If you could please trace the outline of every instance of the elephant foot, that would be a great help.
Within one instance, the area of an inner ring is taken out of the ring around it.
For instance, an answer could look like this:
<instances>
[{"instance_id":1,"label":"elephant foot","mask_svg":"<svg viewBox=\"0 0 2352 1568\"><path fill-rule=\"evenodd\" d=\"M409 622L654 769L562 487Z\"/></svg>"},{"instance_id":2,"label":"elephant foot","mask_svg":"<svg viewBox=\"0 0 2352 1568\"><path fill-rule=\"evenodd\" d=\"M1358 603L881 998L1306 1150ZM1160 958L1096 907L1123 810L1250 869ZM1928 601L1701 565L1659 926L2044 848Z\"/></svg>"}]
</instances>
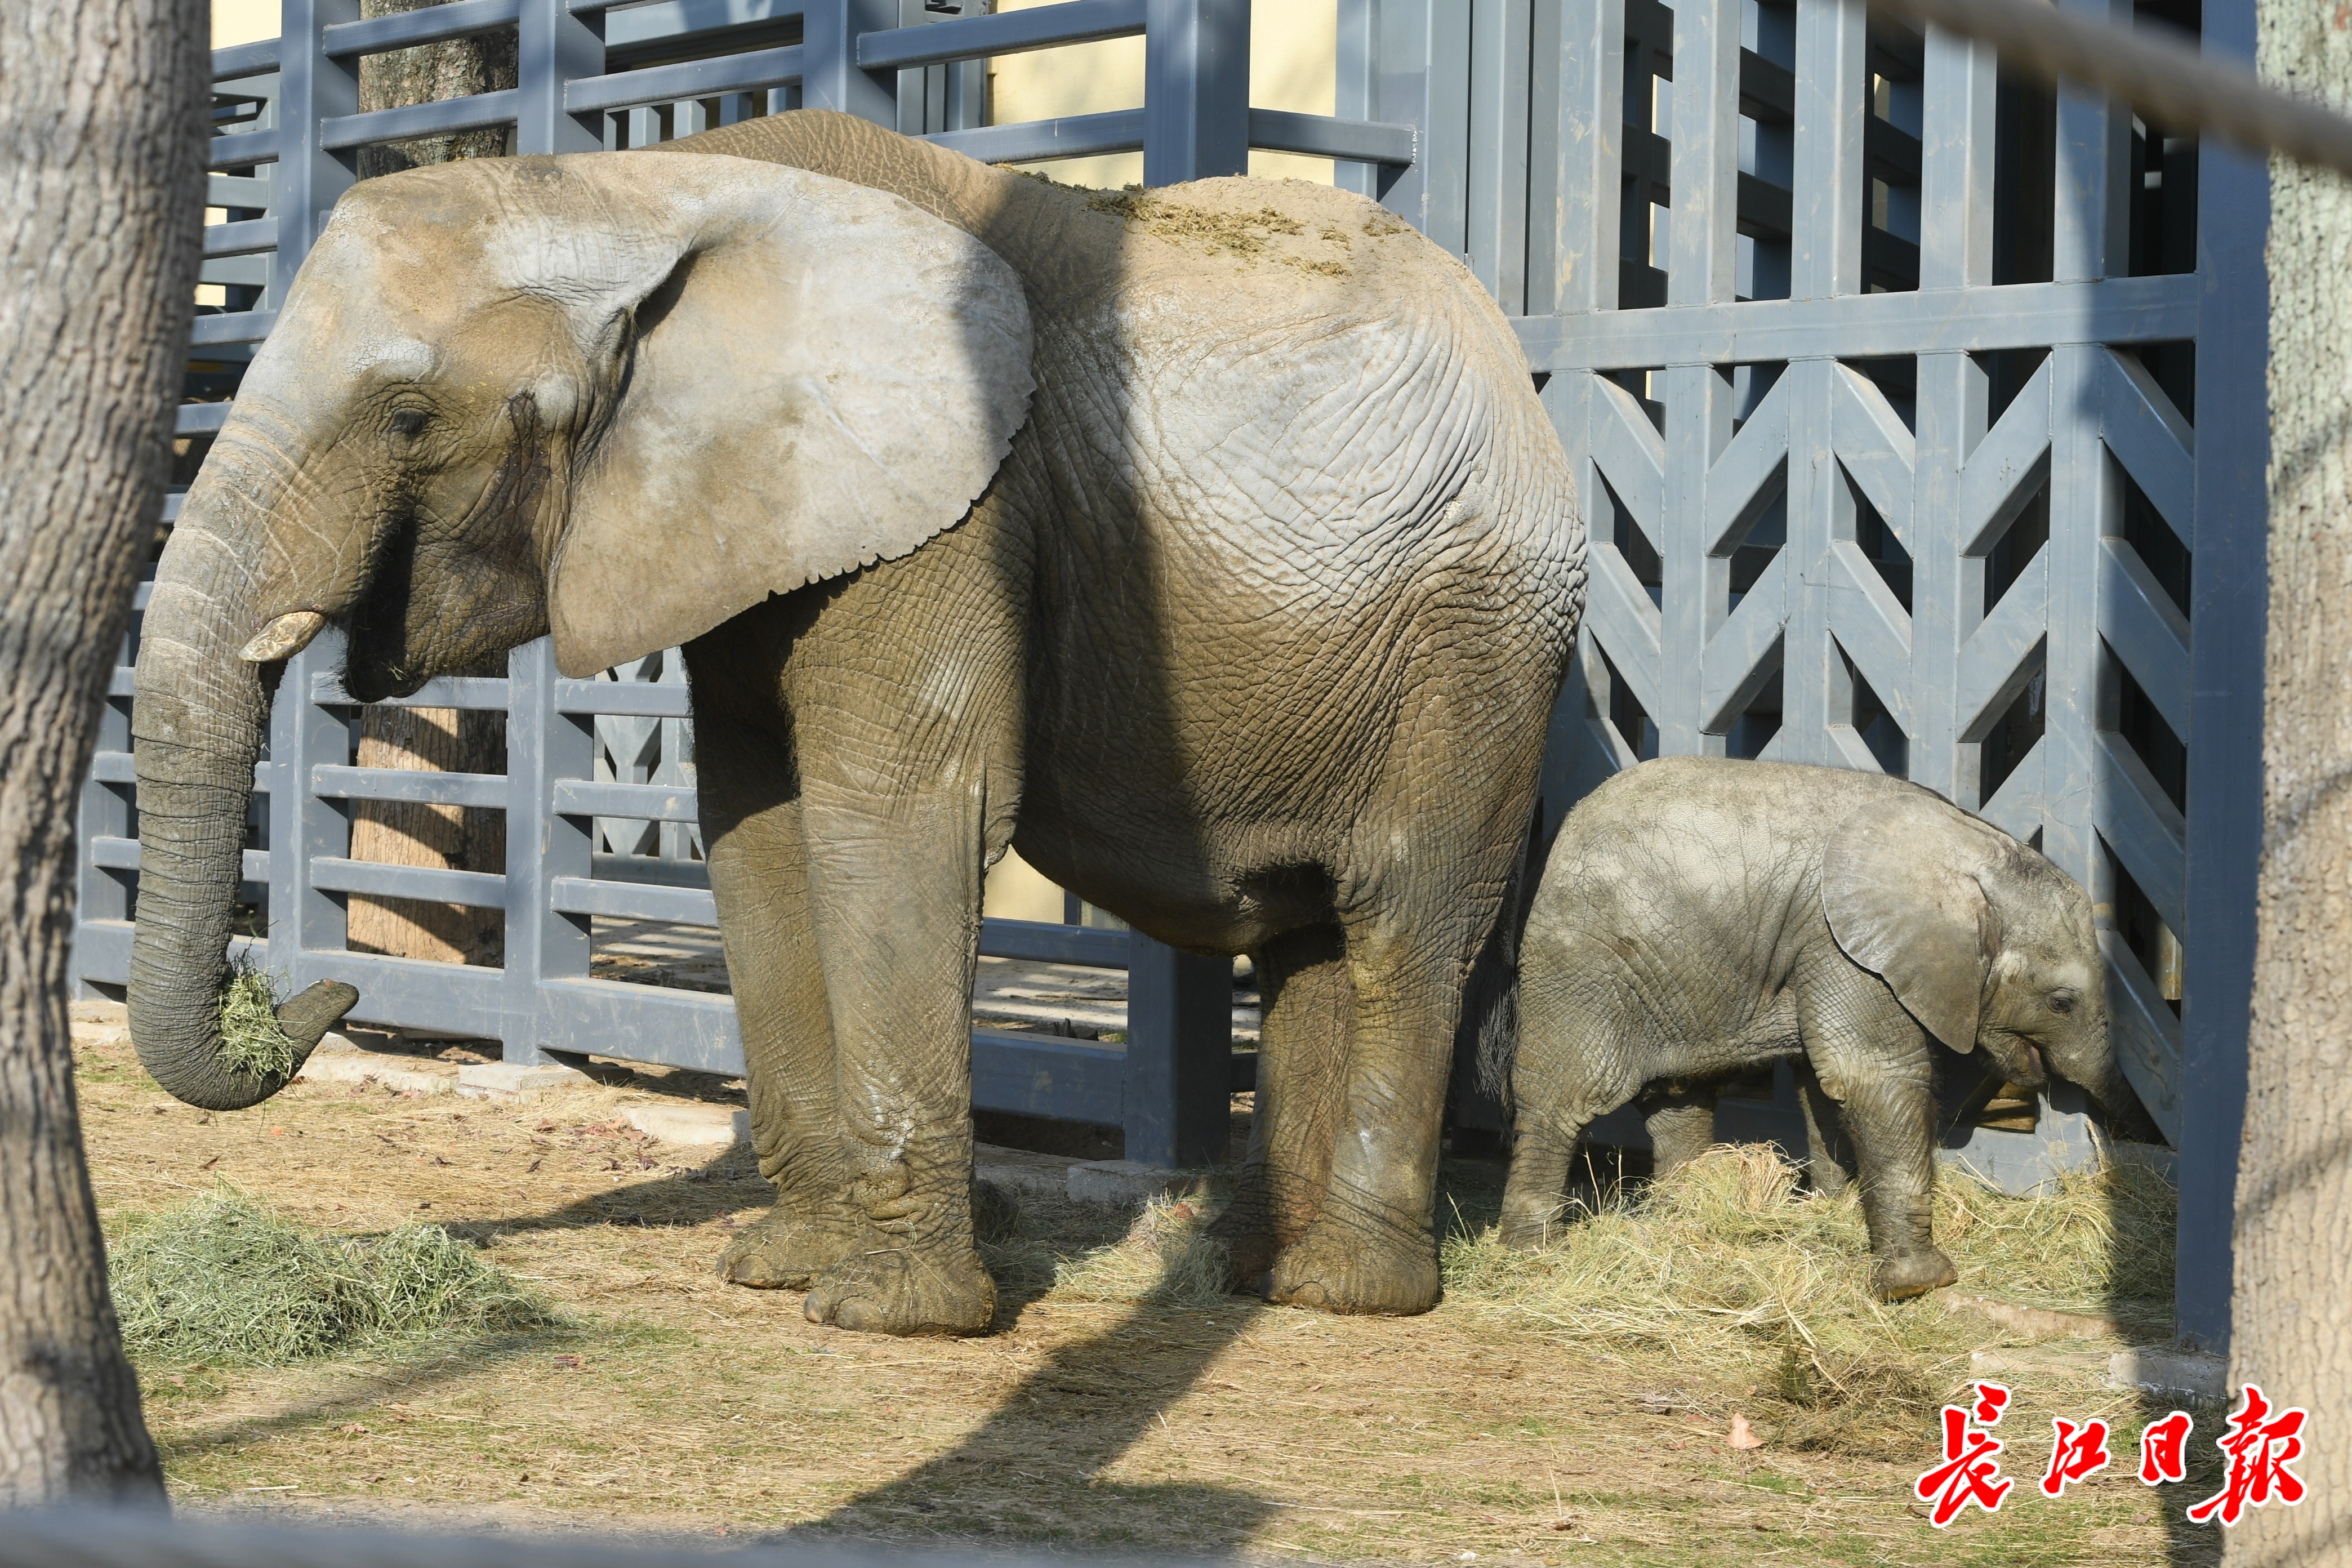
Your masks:
<instances>
[{"instance_id":1,"label":"elephant foot","mask_svg":"<svg viewBox=\"0 0 2352 1568\"><path fill-rule=\"evenodd\" d=\"M1514 1200L1507 1193L1498 1225L1500 1241L1508 1248L1523 1251L1541 1250L1560 1234L1564 1205L1558 1201L1533 1204Z\"/></svg>"},{"instance_id":2,"label":"elephant foot","mask_svg":"<svg viewBox=\"0 0 2352 1568\"><path fill-rule=\"evenodd\" d=\"M1262 1182L1246 1180L1208 1227L1205 1235L1224 1245L1229 1261L1227 1290L1261 1294L1280 1247Z\"/></svg>"},{"instance_id":3,"label":"elephant foot","mask_svg":"<svg viewBox=\"0 0 2352 1568\"><path fill-rule=\"evenodd\" d=\"M718 1270L723 1279L754 1289L804 1289L859 1247L865 1237L861 1227L846 1214L830 1220L807 1205L782 1198L769 1213L730 1242L719 1258Z\"/></svg>"},{"instance_id":4,"label":"elephant foot","mask_svg":"<svg viewBox=\"0 0 2352 1568\"><path fill-rule=\"evenodd\" d=\"M1506 1247L1516 1251L1531 1252L1542 1250L1551 1240L1554 1226L1541 1221L1511 1222L1507 1219L1498 1228L1499 1240Z\"/></svg>"},{"instance_id":5,"label":"elephant foot","mask_svg":"<svg viewBox=\"0 0 2352 1568\"><path fill-rule=\"evenodd\" d=\"M995 1298L993 1280L969 1245L956 1249L929 1250L899 1246L864 1249L839 1261L816 1282L803 1308L807 1320L854 1331L906 1336L923 1335L969 1336L984 1332L992 1320Z\"/></svg>"},{"instance_id":6,"label":"elephant foot","mask_svg":"<svg viewBox=\"0 0 2352 1568\"><path fill-rule=\"evenodd\" d=\"M1299 1240L1275 1258L1267 1296L1273 1302L1351 1315L1416 1315L1431 1310L1440 1298L1441 1283L1433 1239L1425 1233L1412 1238L1394 1230L1370 1237L1318 1219Z\"/></svg>"},{"instance_id":7,"label":"elephant foot","mask_svg":"<svg viewBox=\"0 0 2352 1568\"><path fill-rule=\"evenodd\" d=\"M1925 1247L1913 1250L1879 1257L1874 1268L1873 1287L1876 1295L1883 1300L1904 1300L1957 1282L1957 1272L1948 1258L1937 1247Z\"/></svg>"}]
</instances>

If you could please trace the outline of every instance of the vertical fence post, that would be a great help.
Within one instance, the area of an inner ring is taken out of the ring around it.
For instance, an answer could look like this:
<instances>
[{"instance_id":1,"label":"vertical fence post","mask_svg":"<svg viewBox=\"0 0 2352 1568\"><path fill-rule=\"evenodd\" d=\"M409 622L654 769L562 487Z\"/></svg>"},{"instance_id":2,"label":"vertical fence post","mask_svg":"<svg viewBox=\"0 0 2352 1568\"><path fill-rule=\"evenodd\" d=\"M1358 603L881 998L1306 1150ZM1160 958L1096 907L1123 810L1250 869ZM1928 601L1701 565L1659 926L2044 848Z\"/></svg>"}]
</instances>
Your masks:
<instances>
[{"instance_id":1,"label":"vertical fence post","mask_svg":"<svg viewBox=\"0 0 2352 1568\"><path fill-rule=\"evenodd\" d=\"M1625 48L1624 0L1573 0L1560 5L1556 54L1538 54L1533 69L1558 76L1558 88L1549 100L1556 117L1550 140L1555 152L1531 191L1528 227L1549 233L1549 243L1530 246L1528 310L1570 316L1616 308L1618 300ZM1570 806L1613 771L1614 758L1594 734L1589 715L1595 695L1586 669L1601 668L1591 632L1580 627L1577 651L1550 723L1540 784L1541 852ZM1541 396L1566 452L1589 534L1608 532L1609 510L1591 455L1591 424L1598 374L1582 371L1553 375Z\"/></svg>"},{"instance_id":2,"label":"vertical fence post","mask_svg":"<svg viewBox=\"0 0 2352 1568\"><path fill-rule=\"evenodd\" d=\"M510 1064L535 1065L547 1062L539 985L543 979L588 975L591 954L589 918L562 915L549 908L548 884L554 877L591 875L593 821L558 817L551 811L554 781L593 776L593 720L576 721L555 709L557 676L550 639L541 637L509 654L508 779L502 1059ZM573 14L565 0L522 0L518 24L519 107L516 145L519 154L555 154L600 151L604 143L603 113L574 115L564 106L567 84L604 72L604 14Z\"/></svg>"},{"instance_id":3,"label":"vertical fence post","mask_svg":"<svg viewBox=\"0 0 2352 1568\"><path fill-rule=\"evenodd\" d=\"M604 146L603 113L573 115L565 109L565 90L570 81L604 73L604 13L574 14L564 0L522 0L518 21L518 82L520 92L516 149L521 154L556 154L601 151Z\"/></svg>"},{"instance_id":4,"label":"vertical fence post","mask_svg":"<svg viewBox=\"0 0 2352 1568\"><path fill-rule=\"evenodd\" d=\"M542 980L587 977L591 960L591 917L559 913L550 907L549 884L558 877L588 878L593 868L593 818L558 816L552 808L556 783L593 777L594 758L593 718L563 713L557 708L558 679L551 639L542 637L512 651L509 658L508 777L503 1059L510 1065L544 1063L548 1033L540 1005Z\"/></svg>"},{"instance_id":5,"label":"vertical fence post","mask_svg":"<svg viewBox=\"0 0 2352 1568\"><path fill-rule=\"evenodd\" d=\"M1664 584L1656 722L1659 754L1724 754L1725 738L1705 732L1702 674L1707 640L1728 613L1729 561L1714 553L1706 525L1706 477L1731 436L1731 386L1711 363L1687 363L1665 368L1665 500L1657 541ZM1671 119L1672 197L1666 250L1669 301L1675 304L1727 303L1734 296L1739 37L1738 7L1706 2L1678 5L1674 12L1675 84ZM1797 483L1797 458L1791 451L1790 482Z\"/></svg>"},{"instance_id":6,"label":"vertical fence post","mask_svg":"<svg viewBox=\"0 0 2352 1568\"><path fill-rule=\"evenodd\" d=\"M2206 140L2199 147L2198 268L2201 289L2196 365L2197 458L2194 534L2198 548L2192 605L2192 743L2189 752L2186 969L2175 1329L2184 1345L2225 1350L2231 1327L2231 1243L2237 1164L2246 1100L2246 1038L2255 937L2256 874L2263 831L2263 651L2267 615L2267 277L2263 255L2272 198L2265 160ZM2243 61L2254 53L2252 0L2207 0L2202 16L2207 52Z\"/></svg>"},{"instance_id":7,"label":"vertical fence post","mask_svg":"<svg viewBox=\"0 0 2352 1568\"><path fill-rule=\"evenodd\" d=\"M310 788L313 765L348 762L348 728L339 714L319 709L310 699L313 676L331 668L342 639L331 630L286 663L270 717L268 760L257 772L268 795L269 874L267 967L279 981L297 990L310 984L306 953L343 949L347 926L342 901L310 887L309 860L317 855L341 856L348 849L348 818L337 805L314 798ZM360 0L283 0L281 14L278 241L265 304L278 309L337 200L355 181L355 157L320 147L321 121L359 111L358 60L332 60L323 53L323 27L360 17Z\"/></svg>"},{"instance_id":8,"label":"vertical fence post","mask_svg":"<svg viewBox=\"0 0 2352 1568\"><path fill-rule=\"evenodd\" d=\"M349 821L344 805L315 796L310 787L314 766L344 764L350 762L350 728L341 710L320 708L310 696L313 678L339 666L344 641L333 628L287 661L271 715L268 760L260 770L267 781L270 855L268 969L297 992L321 976L310 971L310 953L341 952L346 945L347 911L340 896L312 888L309 863L317 857L343 857L349 849Z\"/></svg>"},{"instance_id":9,"label":"vertical fence post","mask_svg":"<svg viewBox=\"0 0 2352 1568\"><path fill-rule=\"evenodd\" d=\"M1465 249L1474 274L1508 316L1526 314L1530 110L1529 50L1534 26L1528 0L1472 0L1468 155Z\"/></svg>"},{"instance_id":10,"label":"vertical fence post","mask_svg":"<svg viewBox=\"0 0 2352 1568\"><path fill-rule=\"evenodd\" d=\"M2052 349L2049 538L2044 549L2049 589L2042 851L2088 891L2103 931L2113 929L2116 891L2110 854L2100 838L2100 731L2115 684L2106 669L2098 602L2105 536L2122 533L2120 485L2103 435L2102 392L2109 350L2098 343L2068 343ZM2089 281L2128 273L2130 110L2095 90L2063 83L2058 91L2055 204L2053 236L2053 277L2059 282ZM2044 1098L2036 1134L2072 1145L2088 1143L2089 1132L2079 1098L2059 1087ZM2132 16L2128 0L2066 0L2066 8L2127 27Z\"/></svg>"},{"instance_id":11,"label":"vertical fence post","mask_svg":"<svg viewBox=\"0 0 2352 1568\"><path fill-rule=\"evenodd\" d=\"M1972 541L1953 535L1960 511L1962 466L1986 432L1989 408L1987 374L1974 355L1958 352L1921 355L1918 361L1913 516L1920 536L1913 551L1916 566L1912 619L1914 669L1940 672L1935 679L1913 680L1915 725L1908 776L1966 807L1979 805L1978 747L1962 740L1958 682L1964 647L1984 618L1985 556L1966 553ZM1992 282L1993 153L1997 59L1991 48L1931 27L1926 37L1923 69L1923 147L1920 285L1923 289L1978 288Z\"/></svg>"},{"instance_id":12,"label":"vertical fence post","mask_svg":"<svg viewBox=\"0 0 2352 1568\"><path fill-rule=\"evenodd\" d=\"M1128 1036L1124 1085L1125 1157L1131 1162L1160 1167L1198 1166L1222 1162L1228 1141L1232 1031L1232 966L1230 961L1185 953L1131 931L1129 950Z\"/></svg>"},{"instance_id":13,"label":"vertical fence post","mask_svg":"<svg viewBox=\"0 0 2352 1568\"><path fill-rule=\"evenodd\" d=\"M94 776L84 779L77 821L78 894L74 926L77 950L68 957L68 996L78 1001L100 995L84 977L85 956L79 950L80 934L89 921L127 921L131 912L126 875L100 867L94 860L93 840L100 837L130 837L132 808L124 785L105 784ZM126 700L110 695L103 700L93 753L128 752L131 748L130 711ZM134 637L127 634L117 659L129 664Z\"/></svg>"},{"instance_id":14,"label":"vertical fence post","mask_svg":"<svg viewBox=\"0 0 2352 1568\"><path fill-rule=\"evenodd\" d=\"M360 0L283 0L278 116L280 153L277 180L278 247L271 269L267 307L279 308L299 267L339 197L356 181L356 160L353 154L331 153L320 146L321 120L357 113L359 106L358 59L332 60L322 53L322 29L329 25L359 19Z\"/></svg>"},{"instance_id":15,"label":"vertical fence post","mask_svg":"<svg viewBox=\"0 0 2352 1568\"><path fill-rule=\"evenodd\" d=\"M1144 184L1151 187L1247 172L1250 0L1147 0Z\"/></svg>"},{"instance_id":16,"label":"vertical fence post","mask_svg":"<svg viewBox=\"0 0 2352 1568\"><path fill-rule=\"evenodd\" d=\"M808 0L803 15L803 108L826 109L857 116L894 129L898 122L895 71L877 75L857 68L855 57L856 38L863 34L894 29L898 19L896 0Z\"/></svg>"}]
</instances>

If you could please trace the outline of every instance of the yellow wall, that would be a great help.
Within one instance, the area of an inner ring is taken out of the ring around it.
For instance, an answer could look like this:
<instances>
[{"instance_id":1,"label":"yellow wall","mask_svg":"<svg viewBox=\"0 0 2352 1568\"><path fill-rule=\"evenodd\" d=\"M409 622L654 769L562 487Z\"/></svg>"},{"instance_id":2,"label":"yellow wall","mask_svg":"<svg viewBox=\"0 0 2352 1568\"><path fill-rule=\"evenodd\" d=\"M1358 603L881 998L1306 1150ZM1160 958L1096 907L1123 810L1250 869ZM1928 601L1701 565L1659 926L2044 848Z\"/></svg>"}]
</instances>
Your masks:
<instances>
[{"instance_id":1,"label":"yellow wall","mask_svg":"<svg viewBox=\"0 0 2352 1568\"><path fill-rule=\"evenodd\" d=\"M1144 101L1144 41L1138 37L992 59L994 124L1135 109ZM1252 9L1251 103L1254 107L1324 114L1335 112L1337 0L1258 0ZM1059 181L1108 189L1141 181L1139 153L1027 165ZM1331 160L1253 151L1249 173L1265 177L1294 177L1328 184L1333 177ZM998 11L1026 9L1055 0L998 0Z\"/></svg>"},{"instance_id":2,"label":"yellow wall","mask_svg":"<svg viewBox=\"0 0 2352 1568\"><path fill-rule=\"evenodd\" d=\"M280 30L280 7L278 0L212 0L212 48L221 48L278 37Z\"/></svg>"}]
</instances>

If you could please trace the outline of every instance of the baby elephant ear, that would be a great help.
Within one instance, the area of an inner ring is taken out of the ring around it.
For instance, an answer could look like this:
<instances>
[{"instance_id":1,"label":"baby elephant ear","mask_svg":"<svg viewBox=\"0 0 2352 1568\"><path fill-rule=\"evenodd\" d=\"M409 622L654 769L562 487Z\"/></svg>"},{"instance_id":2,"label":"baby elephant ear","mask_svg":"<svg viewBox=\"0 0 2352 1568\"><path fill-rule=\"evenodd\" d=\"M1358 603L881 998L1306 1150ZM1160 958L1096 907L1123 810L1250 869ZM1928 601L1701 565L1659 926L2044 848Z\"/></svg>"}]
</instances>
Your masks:
<instances>
[{"instance_id":1,"label":"baby elephant ear","mask_svg":"<svg viewBox=\"0 0 2352 1568\"><path fill-rule=\"evenodd\" d=\"M1975 872L1987 862L1986 829L1953 806L1920 790L1890 794L1854 811L1834 830L1823 859L1822 904L1833 936L1846 957L1884 979L1904 1007L1931 1034L1956 1051L1967 1053L1976 1044L1981 993L1990 954L1997 942L1991 913Z\"/></svg>"},{"instance_id":2,"label":"baby elephant ear","mask_svg":"<svg viewBox=\"0 0 2352 1568\"><path fill-rule=\"evenodd\" d=\"M558 667L573 679L697 637L768 597L908 553L961 521L987 489L1025 416L1032 390L1032 327L1019 276L982 242L893 195L795 169L725 157L646 152L606 156L589 174L656 192L677 243L608 334L625 356L608 422L576 469L551 570L550 617ZM602 216L649 205L645 194L616 188Z\"/></svg>"}]
</instances>

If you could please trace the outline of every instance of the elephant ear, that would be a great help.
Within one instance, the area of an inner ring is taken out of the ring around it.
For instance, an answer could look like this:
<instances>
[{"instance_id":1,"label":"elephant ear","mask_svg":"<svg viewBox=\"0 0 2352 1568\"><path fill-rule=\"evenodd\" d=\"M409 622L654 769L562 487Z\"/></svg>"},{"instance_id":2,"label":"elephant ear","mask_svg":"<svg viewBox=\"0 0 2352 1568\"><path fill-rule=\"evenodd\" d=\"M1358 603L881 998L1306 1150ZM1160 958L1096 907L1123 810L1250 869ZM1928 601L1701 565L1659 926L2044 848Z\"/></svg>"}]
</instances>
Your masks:
<instances>
[{"instance_id":1,"label":"elephant ear","mask_svg":"<svg viewBox=\"0 0 2352 1568\"><path fill-rule=\"evenodd\" d=\"M1975 871L1986 862L1986 829L1953 806L1920 790L1891 793L1853 811L1834 830L1822 863L1822 897L1828 923L1840 948L1850 960L1882 977L1904 1007L1931 1034L1958 1053L1970 1052L1977 1039L1980 998L1990 956L1998 948L1997 923Z\"/></svg>"},{"instance_id":2,"label":"elephant ear","mask_svg":"<svg viewBox=\"0 0 2352 1568\"><path fill-rule=\"evenodd\" d=\"M678 237L674 256L655 257L633 299L624 290L605 335L625 358L616 403L570 480L565 526L550 563L550 616L558 668L573 679L697 637L768 597L905 554L962 520L987 488L1025 416L1032 387L1030 318L1019 277L986 246L896 196L800 170L722 157L635 153L606 156L596 175L659 191Z\"/></svg>"}]
</instances>

